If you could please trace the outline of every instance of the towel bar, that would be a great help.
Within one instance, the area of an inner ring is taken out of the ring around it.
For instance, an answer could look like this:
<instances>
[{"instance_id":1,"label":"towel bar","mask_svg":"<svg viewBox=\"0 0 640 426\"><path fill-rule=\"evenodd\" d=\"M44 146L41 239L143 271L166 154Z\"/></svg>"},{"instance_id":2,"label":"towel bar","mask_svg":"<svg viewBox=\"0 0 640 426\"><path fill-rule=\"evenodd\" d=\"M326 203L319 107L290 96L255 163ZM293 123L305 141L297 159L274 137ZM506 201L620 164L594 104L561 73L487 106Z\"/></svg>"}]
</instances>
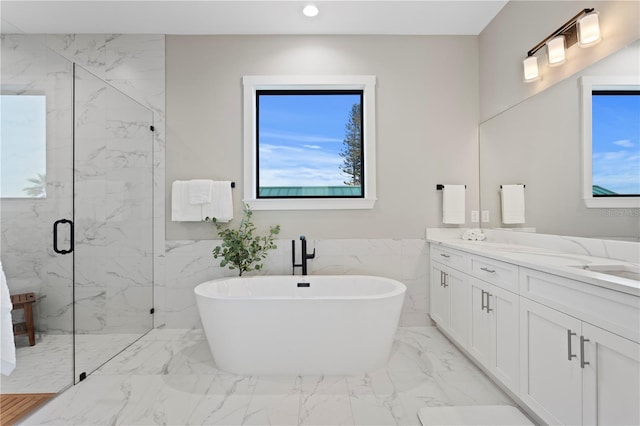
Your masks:
<instances>
[{"instance_id":1,"label":"towel bar","mask_svg":"<svg viewBox=\"0 0 640 426\"><path fill-rule=\"evenodd\" d=\"M522 184L523 188L526 188L526 185ZM503 187L503 185L500 185L500 189L504 188Z\"/></svg>"},{"instance_id":2,"label":"towel bar","mask_svg":"<svg viewBox=\"0 0 640 426\"><path fill-rule=\"evenodd\" d=\"M436 186L436 190L442 190L444 189L444 185L442 184L437 184ZM466 189L466 187L468 186L464 185Z\"/></svg>"}]
</instances>

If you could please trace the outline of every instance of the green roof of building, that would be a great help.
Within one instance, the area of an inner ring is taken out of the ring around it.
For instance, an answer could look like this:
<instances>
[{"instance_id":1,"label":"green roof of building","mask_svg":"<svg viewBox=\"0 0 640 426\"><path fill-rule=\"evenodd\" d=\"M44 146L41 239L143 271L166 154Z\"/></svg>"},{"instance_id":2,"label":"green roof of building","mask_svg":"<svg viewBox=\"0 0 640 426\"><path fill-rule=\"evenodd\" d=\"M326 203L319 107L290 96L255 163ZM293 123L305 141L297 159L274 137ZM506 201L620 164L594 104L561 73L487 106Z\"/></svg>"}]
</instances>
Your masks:
<instances>
[{"instance_id":1,"label":"green roof of building","mask_svg":"<svg viewBox=\"0 0 640 426\"><path fill-rule=\"evenodd\" d=\"M598 185L592 185L592 191L593 195L616 195L618 194L614 192Z\"/></svg>"},{"instance_id":2,"label":"green roof of building","mask_svg":"<svg viewBox=\"0 0 640 426\"><path fill-rule=\"evenodd\" d=\"M359 186L334 186L312 187L297 187L290 186L286 187L259 187L259 197L358 197L362 196L361 187Z\"/></svg>"}]
</instances>

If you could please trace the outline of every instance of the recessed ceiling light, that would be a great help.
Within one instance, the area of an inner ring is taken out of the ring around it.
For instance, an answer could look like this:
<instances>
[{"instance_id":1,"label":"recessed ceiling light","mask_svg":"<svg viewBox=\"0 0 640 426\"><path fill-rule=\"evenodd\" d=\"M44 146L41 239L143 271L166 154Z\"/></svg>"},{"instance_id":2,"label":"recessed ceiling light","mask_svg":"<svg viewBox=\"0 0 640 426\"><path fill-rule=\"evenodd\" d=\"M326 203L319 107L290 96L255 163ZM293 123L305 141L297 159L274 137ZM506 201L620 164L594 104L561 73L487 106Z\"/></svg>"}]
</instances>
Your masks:
<instances>
[{"instance_id":1,"label":"recessed ceiling light","mask_svg":"<svg viewBox=\"0 0 640 426\"><path fill-rule=\"evenodd\" d=\"M313 17L319 14L319 9L314 5L308 5L303 8L303 14L308 17Z\"/></svg>"}]
</instances>

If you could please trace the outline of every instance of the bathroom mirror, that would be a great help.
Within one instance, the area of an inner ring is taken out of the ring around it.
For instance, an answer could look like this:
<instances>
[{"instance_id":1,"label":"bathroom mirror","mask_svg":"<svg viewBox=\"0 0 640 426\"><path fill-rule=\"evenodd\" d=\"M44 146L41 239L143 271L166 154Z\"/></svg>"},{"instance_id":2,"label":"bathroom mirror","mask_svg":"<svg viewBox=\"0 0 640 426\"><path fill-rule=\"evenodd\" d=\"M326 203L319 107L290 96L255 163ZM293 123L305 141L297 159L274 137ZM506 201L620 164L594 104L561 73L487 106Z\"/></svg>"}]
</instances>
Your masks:
<instances>
[{"instance_id":1,"label":"bathroom mirror","mask_svg":"<svg viewBox=\"0 0 640 426\"><path fill-rule=\"evenodd\" d=\"M640 41L637 41L567 79L481 123L479 131L480 145L480 195L481 211L489 210L489 221L482 224L484 228L505 228L521 230L534 230L539 233L636 241L640 241L640 208L587 208L582 197L582 161L580 76L593 76L640 75ZM504 225L501 220L500 184L525 184L525 224Z\"/></svg>"}]
</instances>

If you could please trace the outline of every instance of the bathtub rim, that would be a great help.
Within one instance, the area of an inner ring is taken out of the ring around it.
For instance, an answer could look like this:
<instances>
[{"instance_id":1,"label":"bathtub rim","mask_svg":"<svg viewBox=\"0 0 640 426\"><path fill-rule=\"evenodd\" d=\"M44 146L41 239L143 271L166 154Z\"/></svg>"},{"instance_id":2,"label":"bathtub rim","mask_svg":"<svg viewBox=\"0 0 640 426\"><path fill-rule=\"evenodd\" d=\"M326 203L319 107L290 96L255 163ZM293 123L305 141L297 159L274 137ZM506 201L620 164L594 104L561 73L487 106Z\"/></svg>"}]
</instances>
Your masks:
<instances>
[{"instance_id":1,"label":"bathtub rim","mask_svg":"<svg viewBox=\"0 0 640 426\"><path fill-rule=\"evenodd\" d=\"M309 275L305 276L295 275L263 275L244 277L225 277L211 280L200 283L194 288L194 293L196 297L215 300L236 301L247 301L268 300L272 301L281 300L301 300L318 301L325 300L329 301L346 300L373 300L390 298L406 294L407 286L398 280L390 278L371 275L364 275L360 274L354 275ZM273 278L280 277L290 279L297 276L299 282L304 282L307 276L310 279L322 277L322 279L329 278L344 278L348 277L367 278L371 278L389 282L394 288L390 291L384 293L367 295L331 296L309 296L305 297L295 296L250 296L246 295L238 296L232 296L204 294L202 289L215 283L226 281L255 280L267 277Z\"/></svg>"}]
</instances>

